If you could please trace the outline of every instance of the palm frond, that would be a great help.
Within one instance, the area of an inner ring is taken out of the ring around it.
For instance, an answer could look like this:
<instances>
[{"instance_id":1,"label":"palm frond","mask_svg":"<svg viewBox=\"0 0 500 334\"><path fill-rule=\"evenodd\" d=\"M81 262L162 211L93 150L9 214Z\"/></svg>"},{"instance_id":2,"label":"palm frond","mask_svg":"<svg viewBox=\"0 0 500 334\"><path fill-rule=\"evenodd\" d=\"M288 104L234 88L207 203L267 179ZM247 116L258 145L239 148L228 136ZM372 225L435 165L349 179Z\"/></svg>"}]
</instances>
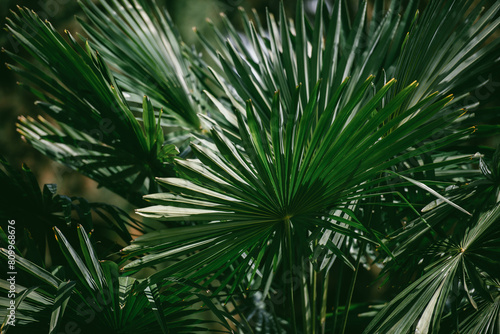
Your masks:
<instances>
[{"instance_id":1,"label":"palm frond","mask_svg":"<svg viewBox=\"0 0 500 334\"><path fill-rule=\"evenodd\" d=\"M177 153L172 145L164 143L164 134L161 125L161 110L158 118L149 99L145 97L142 102L143 116L143 127L138 121L112 75L99 54L93 51L87 43L83 49L67 31L68 43L63 39L48 22L43 22L36 14L24 9L19 9L19 15L15 15L9 22L8 29L33 56L40 63L41 67L28 62L13 53L8 54L22 66L8 65L14 70L34 84L30 89L39 97L47 101L38 104L42 109L57 119L62 130L43 121L36 123L26 119L22 119L21 132L30 140L34 141L39 149L59 159L74 168L88 167L83 173L102 180L104 177L115 176L114 182L123 182L121 195L138 203L137 197L148 193L144 185L157 175L171 175L172 172L164 162L168 162L169 157ZM100 168L96 168L96 175L92 175L93 162L107 171L103 176L100 172ZM91 145L82 145L86 141ZM127 182L133 186L127 188ZM149 187L155 188L152 182Z\"/></svg>"},{"instance_id":2,"label":"palm frond","mask_svg":"<svg viewBox=\"0 0 500 334\"><path fill-rule=\"evenodd\" d=\"M47 323L47 332L57 331L66 319L76 318L84 330L179 332L206 331L208 324L189 306L204 303L228 332L241 319L240 332L344 333L349 330L353 311L374 317L365 333L495 332L498 328L498 270L500 150L472 147L471 141L498 133L495 87L500 41L492 38L500 26L500 2L463 0L429 1L424 7L412 0L403 6L401 2L359 1L357 13L350 13L348 1L318 1L314 17L308 18L304 1L297 1L294 21L288 18L282 3L276 16L240 13L243 32L238 30L223 13L220 26L209 20L210 34L195 30L213 67L194 49L186 46L167 13L154 4L143 0L81 0L81 5L89 20L79 20L91 40L81 45L68 33L64 39L50 25L25 8L14 13L6 28L36 60L37 65L10 52L17 65L8 65L32 84L28 89L44 101L38 105L56 120L21 118L17 130L39 151L76 169L142 208L136 211L146 219L165 221L168 229L145 233L123 248L122 262L100 261L94 240L84 231L92 229L91 210L101 216L124 239L130 239L127 214L116 208L57 195L51 185L41 193L34 182L7 181L10 171L0 177L20 194L23 187L30 188L23 200L32 200L51 226L70 221L72 208L83 213L77 234L54 228L67 273L60 266L51 273L30 253L20 257L31 238L15 249L18 267L27 273L18 298L19 323L27 328L39 322ZM381 266L380 275L396 286L395 296L383 307L379 300L373 312L365 313L367 303L357 303L352 296L364 266ZM87 323L81 304L94 311L94 320ZM281 308L272 300L282 295ZM0 244L8 240L0 229ZM144 207L142 196L154 206ZM6 292L6 281L0 281L0 288Z\"/></svg>"},{"instance_id":3,"label":"palm frond","mask_svg":"<svg viewBox=\"0 0 500 334\"><path fill-rule=\"evenodd\" d=\"M421 84L407 104L412 105L428 94L437 91L444 95L452 93L457 97L456 103L460 103L466 109L477 108L479 102L485 105L495 97L492 95L482 96L481 101L467 102L467 96L474 94L477 88L489 84L494 79L491 74L498 70L500 61L496 55L500 49L500 40L488 38L497 30L500 24L500 18L498 14L500 9L500 3L492 2L488 7L485 0L475 4L471 1L431 1L421 16L417 21L414 28L409 33L408 40L398 61L394 76L401 79L397 85L400 90L415 79Z\"/></svg>"},{"instance_id":4,"label":"palm frond","mask_svg":"<svg viewBox=\"0 0 500 334\"><path fill-rule=\"evenodd\" d=\"M365 183L370 181L387 167L412 156L409 152L387 159L385 146L393 147L393 152L403 152L417 140L421 140L432 133L432 126L438 127L442 124L430 122L426 126L418 127L436 113L448 102L449 98L432 102L431 97L387 123L387 119L400 106L416 84L410 86L381 108L380 102L395 81L390 81L366 105L355 111L371 82L371 77L357 90L355 97L346 107L337 109L342 93L342 86L320 117L316 115L320 84L316 86L311 100L304 106L298 103L289 111L277 92L273 101L270 126L262 122L251 101L247 103L246 118L241 113L237 114L241 144L231 142L218 127L212 130L214 144L202 139L192 147L200 161L176 159L176 167L184 178L158 178L159 182L175 192L145 196L157 206L137 210L145 217L169 221L184 220L209 223L193 227L167 230L143 235L123 250L128 255L148 254L124 266L124 270L135 270L171 259L182 259L150 276L145 282L153 284L166 276L175 275L185 276L200 283L209 284L221 274L231 268L217 292L230 283L229 294L233 293L247 275L254 276L259 269L259 282L267 282L272 279L274 269L281 263L286 269L301 264L299 254L312 254L316 247L326 248L353 268L348 258L338 246L341 239L333 242L338 234L363 240L380 245L376 232L356 220L354 215L342 216L364 193ZM387 136L380 138L393 126L419 108L419 113L414 122L407 122ZM312 294L305 284L302 299ZM304 320L304 331L311 326L310 321ZM311 314L312 309L308 308L305 314ZM297 324L292 320L291 328ZM322 267L330 267L327 262Z\"/></svg>"},{"instance_id":5,"label":"palm frond","mask_svg":"<svg viewBox=\"0 0 500 334\"><path fill-rule=\"evenodd\" d=\"M453 291L458 291L456 286L459 282L473 305L476 305L475 298L481 297L494 302L491 294L486 287L485 279L489 277L498 277L498 249L495 245L498 240L498 222L500 218L500 205L482 214L473 224L468 224L471 228L444 241L439 241L428 248L428 252L422 256L422 262L429 256L432 260L424 270L424 274L400 293L381 311L377 315L370 325L365 329L365 333L381 332L386 333L406 333L411 329L421 333L438 332L440 325L440 320L443 315L445 306ZM488 308L482 310L487 314Z\"/></svg>"}]
</instances>

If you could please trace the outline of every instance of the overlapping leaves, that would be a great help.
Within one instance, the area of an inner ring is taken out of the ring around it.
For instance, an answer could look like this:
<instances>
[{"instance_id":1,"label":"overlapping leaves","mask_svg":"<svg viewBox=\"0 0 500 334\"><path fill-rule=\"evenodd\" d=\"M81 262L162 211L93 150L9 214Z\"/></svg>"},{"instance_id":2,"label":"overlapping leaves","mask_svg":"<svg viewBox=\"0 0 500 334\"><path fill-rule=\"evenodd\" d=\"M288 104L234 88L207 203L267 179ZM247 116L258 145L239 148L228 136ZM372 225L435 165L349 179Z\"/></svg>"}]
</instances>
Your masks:
<instances>
[{"instance_id":1,"label":"overlapping leaves","mask_svg":"<svg viewBox=\"0 0 500 334\"><path fill-rule=\"evenodd\" d=\"M79 169L119 193L139 195L156 191L153 176L171 192L147 195L146 199L157 205L139 210L146 217L175 222L181 220L197 222L192 226L148 233L123 250L133 261L124 263L124 269L134 271L162 263L157 272L134 288L140 291L161 283L165 277L178 276L230 294L256 288L267 299L278 270L298 268L299 292L290 282L277 282L291 287L288 323L293 331L301 321L305 333L319 331L316 305L321 307L322 327L326 316L328 278L318 299L320 272L310 270L312 261L318 270L330 269L336 257L357 270L367 244L394 248L396 261L414 247L428 249L423 262L429 266L381 312L367 330L398 333L417 328L421 332L437 331L444 316L459 324L455 310L464 303L481 311L476 321L472 315L459 325L465 331L493 329L499 299L494 282L498 275L496 256L498 210L491 198L481 203L481 191L495 194L496 170L489 172L480 159L480 168L487 179L461 186L476 175L466 145L452 145L476 128L469 127L479 120L488 123L499 109L464 114L448 95L453 92L460 108L478 107L467 98L469 93L486 86L490 93L500 41L488 39L499 26L499 2L431 1L421 17L413 0L402 10L394 0L386 11L382 1L375 1L372 12L363 0L352 22L343 1L336 1L331 11L319 0L313 23L306 18L303 1L298 1L295 22L288 21L282 6L277 20L269 13L264 24L243 14L243 35L222 15L224 29L214 28L215 44L199 34L207 52L217 63L207 71L200 59L183 45L167 14L142 0L116 0L97 2L85 1L83 6L91 22L83 25L115 74L108 72L104 60L87 45L83 51L69 35L70 45L34 15L24 10L10 22L10 30L44 66L49 74L13 55L24 69L14 68L45 91L32 90L48 102L40 105L60 122L55 127L44 121L21 120L20 130L38 149ZM177 178L163 163L176 151L163 140L184 142L187 128L196 133L191 146L197 159L176 159ZM209 72L224 94L205 92L215 109L200 118L213 128L210 136L201 135L197 113L206 107L198 78L207 78ZM382 243L380 232L389 233L409 211L416 219ZM473 212L473 218L452 219L450 200ZM99 128L108 118L114 127L101 138L93 138L84 131ZM164 135L161 126L171 124L177 121L183 135ZM353 239L361 241L355 266L347 248ZM303 320L296 321L294 295L300 296ZM61 306L65 303L70 285L59 285ZM88 275L73 263L73 270L83 282ZM462 291L462 300L451 301L451 292ZM142 128L131 111L142 112ZM440 198L428 206L428 192ZM142 101L142 110L136 110L144 93L152 97ZM445 305L451 302L455 311L445 312ZM395 185L388 182L395 176L402 180ZM344 328L351 302L347 299ZM443 187L439 194L427 185ZM23 24L39 35L34 39ZM54 320L63 312L54 308ZM414 208L430 211L421 216ZM164 106L166 116L156 109ZM490 125L484 133L497 129ZM482 102L491 101L491 93Z\"/></svg>"},{"instance_id":2,"label":"overlapping leaves","mask_svg":"<svg viewBox=\"0 0 500 334\"><path fill-rule=\"evenodd\" d=\"M112 75L99 54L91 49L87 43L83 49L67 31L68 42L63 39L48 22L43 22L36 14L25 9L19 9L19 15L15 14L7 26L9 30L27 51L39 62L41 67L29 62L13 53L8 54L22 66L8 65L14 70L33 83L29 88L34 94L46 101L37 104L47 113L57 119L58 127L42 120L22 119L20 130L27 140L32 141L39 150L95 179L135 203L140 203L140 196L148 192L147 183L158 175L168 175L173 173L165 163L177 152L173 145L165 144L163 130L149 98L143 98L143 127L138 121ZM150 182L149 189L155 189L154 182Z\"/></svg>"},{"instance_id":3,"label":"overlapping leaves","mask_svg":"<svg viewBox=\"0 0 500 334\"><path fill-rule=\"evenodd\" d=\"M396 333L407 332L412 328L419 333L438 332L440 325L440 319L445 314L445 306L447 302L457 303L462 298L467 298L471 305L477 309L476 299L484 300L493 306L498 296L498 289L493 286L489 292L485 280L494 279L500 275L498 257L498 239L499 233L498 224L500 217L500 208L498 204L495 208L482 214L463 234L432 245L424 256L435 257L422 276L396 296L383 310L379 312L371 324L365 329L365 333ZM465 327L483 326L485 322L495 322L496 313L488 311L488 306L482 305L480 311L476 311L476 316L483 319L475 324L465 325ZM484 333L494 333L495 326L486 326ZM460 294L461 289L467 296ZM453 305L452 309L457 309L457 305Z\"/></svg>"},{"instance_id":4,"label":"overlapping leaves","mask_svg":"<svg viewBox=\"0 0 500 334\"><path fill-rule=\"evenodd\" d=\"M297 84L303 86L300 93L303 103L313 97L312 92L318 80L322 80L321 91L318 103L320 110L324 109L346 77L350 77L353 82L361 83L370 75L375 76L374 83L379 89L387 80L384 71L390 70L399 55L401 45L410 26L416 7L413 1L406 7L401 17L398 16L398 2L392 1L389 9L385 11L377 5L371 12L371 22L367 22L367 2L362 2L351 25L349 14L343 1L336 1L330 13L324 1L320 0L317 4L314 22L310 22L305 14L303 1L297 1L295 21L289 21L281 4L278 21L272 14L267 13L265 28L256 15L251 18L241 11L244 33L239 33L223 14L224 29L221 31L213 24L215 43L199 34L207 52L216 60L220 67L213 71L219 82L234 103L244 106L246 99L252 99L254 106L264 123L268 123L270 119L269 112L273 94L278 89L288 110L293 108L293 98ZM342 107L347 104L356 86L352 85L346 88L347 92L340 101ZM234 90L238 95L229 93ZM391 72L387 76L394 77Z\"/></svg>"},{"instance_id":5,"label":"overlapping leaves","mask_svg":"<svg viewBox=\"0 0 500 334\"><path fill-rule=\"evenodd\" d=\"M293 104L292 96L296 86L302 84L301 96L303 103L308 100L316 82L322 80L321 94L318 104L323 109L347 75L354 82L361 82L370 75L375 75L374 83L378 89L387 82L387 78L397 78L399 82L391 88L394 95L415 81L419 82L419 86L401 107L402 111L435 92L441 97L454 94L456 98L449 108L444 108L436 117L451 117L458 104L466 111L495 100L496 81L500 63L496 55L500 49L499 39L490 39L500 25L498 14L500 6L497 2L489 4L484 1L474 4L470 1L432 1L421 15L417 10L417 1L411 1L403 6L400 2L392 1L387 9L378 0L371 6L365 1L361 1L352 21L344 1L335 1L330 11L323 1L318 1L313 23L306 18L303 1L297 1L295 21L289 21L281 5L278 21L267 12L265 25L261 23L258 16L250 17L242 10L243 33L239 32L223 14L224 29L220 30L212 23L214 42L199 33L205 49L217 63L219 67L211 71L236 108L244 109L245 101L251 99L263 122L268 123L270 119L268 112L274 91L279 90L288 108ZM496 111L485 111L461 118L470 126L477 125L477 120L482 119L488 125ZM340 103L345 106L354 92L354 86L350 86ZM496 131L485 126L480 129L490 135Z\"/></svg>"},{"instance_id":6,"label":"overlapping leaves","mask_svg":"<svg viewBox=\"0 0 500 334\"><path fill-rule=\"evenodd\" d=\"M0 204L0 218L2 222L1 226L6 227L8 220L14 220L17 231L16 245L23 253L25 258L39 265L43 265L47 259L48 253L52 255L51 261L58 264L58 257L52 252L55 245L48 236L52 234L51 227L56 226L62 229L67 229L80 224L90 231L94 230L94 225L98 216L104 224L100 225L100 230L104 235L109 234L104 238L109 241L111 232L115 242L106 244L110 251L116 251L117 243L122 245L133 238L128 228L134 229L138 232L145 233L145 225L132 218L123 210L115 206L104 203L90 202L81 197L70 197L57 193L57 184L44 184L42 190L33 172L25 164L20 171L15 168L6 161L1 158L0 163L0 179L4 192ZM8 244L7 239L0 241L0 245L5 248ZM5 236L6 229L0 233ZM26 210L27 205L31 206L30 210Z\"/></svg>"},{"instance_id":7,"label":"overlapping leaves","mask_svg":"<svg viewBox=\"0 0 500 334\"><path fill-rule=\"evenodd\" d=\"M98 1L99 7L91 1L81 1L82 7L92 23L80 22L95 44L96 48L103 54L107 62L111 64L118 79L118 83L125 91L133 93L141 92L149 96L158 105L165 108L166 113L176 118L171 123L176 127L185 127L188 131L199 132L201 124L197 114L205 108L204 97L202 93L202 82L189 70L193 63L183 54L191 52L183 43L167 12L146 1Z\"/></svg>"},{"instance_id":8,"label":"overlapping leaves","mask_svg":"<svg viewBox=\"0 0 500 334\"><path fill-rule=\"evenodd\" d=\"M55 234L62 252L66 258L70 274L62 278L63 272L60 268L52 273L16 254L16 267L26 275L24 280L33 284L30 289L17 282L16 325L39 332L45 330L50 334L71 328L82 331L133 333L148 331L160 333L192 333L204 330L209 322L202 320L187 319L208 309L194 309L189 306L201 300L211 309L215 310L210 298L203 296L199 290L192 287L178 286L174 289L172 283L164 282L157 285L149 285L144 289L138 289L140 280L119 273L117 264L111 261L99 261L90 238L82 226L78 227L78 235L81 253L72 247L64 235L55 227ZM1 315L4 320L2 329L7 330L7 308L3 306ZM0 289L8 291L9 286L5 280L0 280ZM0 254L4 260L9 256L7 250L1 249ZM2 304L10 302L6 297L0 297ZM40 323L48 324L48 328L41 328ZM223 319L222 313L218 316ZM229 327L226 322L224 326Z\"/></svg>"}]
</instances>

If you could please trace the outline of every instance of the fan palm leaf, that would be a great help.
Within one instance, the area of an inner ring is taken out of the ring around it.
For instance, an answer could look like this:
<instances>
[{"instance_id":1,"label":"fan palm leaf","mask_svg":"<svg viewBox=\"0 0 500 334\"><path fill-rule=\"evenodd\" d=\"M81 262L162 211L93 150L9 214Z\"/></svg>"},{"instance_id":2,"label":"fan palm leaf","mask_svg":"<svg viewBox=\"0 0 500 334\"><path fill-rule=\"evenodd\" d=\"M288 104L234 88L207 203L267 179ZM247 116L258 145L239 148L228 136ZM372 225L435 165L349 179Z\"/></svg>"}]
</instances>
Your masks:
<instances>
[{"instance_id":1,"label":"fan palm leaf","mask_svg":"<svg viewBox=\"0 0 500 334\"><path fill-rule=\"evenodd\" d=\"M368 90L372 79L370 77L358 90L351 102L337 110L347 80L319 117L317 107L320 84L315 87L312 98L304 107L298 102L291 111L286 109L277 92L273 101L270 126L262 122L252 103L247 101L246 116L237 113L241 144L230 141L221 129L212 129L213 144L203 139L191 145L200 161L176 159L176 168L184 178L159 178L173 193L149 195L145 199L159 205L137 210L145 217L169 221L183 220L209 223L194 227L174 229L147 234L137 239L123 251L129 255L150 254L124 265L124 270L135 270L170 260L181 259L149 277L146 282L154 283L166 276L179 275L208 285L229 267L230 273L215 292L221 291L229 283L229 293L233 293L244 277L258 275L263 284L271 280L276 267L281 263L290 271L301 262L299 254L312 254L327 231L335 233L328 238L334 239L336 233L381 245L377 233L357 221L349 207L365 194L366 184L388 167L413 155L408 153L390 158L380 153L391 147L395 151L402 152L417 140L421 140L432 133L432 121L425 126L419 127L449 102L450 98L433 100L433 95L389 122L385 122L417 85L411 85L381 108L380 102L394 83L390 81L362 107L354 117L350 117ZM354 268L337 243L329 241L326 248ZM419 111L413 122L407 122L387 136L380 138L390 128L413 113ZM304 287L303 299L313 293ZM462 136L465 132L459 132L452 137ZM304 321L305 331L311 325ZM298 89L295 100L300 101ZM291 327L297 326L293 320Z\"/></svg>"},{"instance_id":2,"label":"fan palm leaf","mask_svg":"<svg viewBox=\"0 0 500 334\"><path fill-rule=\"evenodd\" d=\"M443 315L445 305L457 283L460 281L473 305L477 308L475 298L481 297L493 303L494 299L484 283L485 277L498 277L498 249L498 221L500 217L500 206L497 205L494 209L483 213L470 229L452 239L448 239L447 243L431 245L427 255L435 258L428 267L423 275L399 294L381 311L377 315L370 325L365 329L364 333L405 333L412 329L421 333L438 332L440 324L440 319ZM486 306L477 316L493 315ZM474 295L470 291L475 291Z\"/></svg>"}]
</instances>

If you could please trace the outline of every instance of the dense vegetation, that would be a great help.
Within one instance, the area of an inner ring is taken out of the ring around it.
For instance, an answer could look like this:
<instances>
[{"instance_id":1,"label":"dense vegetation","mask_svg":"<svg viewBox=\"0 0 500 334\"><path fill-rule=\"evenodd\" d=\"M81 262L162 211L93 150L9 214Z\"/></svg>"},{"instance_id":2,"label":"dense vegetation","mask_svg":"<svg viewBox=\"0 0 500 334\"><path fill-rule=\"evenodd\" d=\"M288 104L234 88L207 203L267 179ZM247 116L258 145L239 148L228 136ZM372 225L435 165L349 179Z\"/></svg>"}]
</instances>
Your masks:
<instances>
[{"instance_id":1,"label":"dense vegetation","mask_svg":"<svg viewBox=\"0 0 500 334\"><path fill-rule=\"evenodd\" d=\"M138 215L113 205L58 193L56 184L40 185L27 165L18 168L2 158L0 176L2 188L0 244L3 269L15 262L15 295L8 276L0 281L2 333L189 333L213 331L250 333L498 333L500 329L500 150L490 145L499 133L499 50L500 1L373 2L360 1L354 13L347 1L318 1L312 18L298 0L293 21L281 5L278 14L241 11L238 28L223 13L219 25L207 19L208 29L196 30L199 47L186 45L166 10L148 0L82 0L80 4L86 18L77 18L85 33L60 35L50 23L25 7L11 12L5 28L29 56L7 49L9 68L22 78L22 85L36 97L44 117L20 117L16 127L21 136L38 151L98 182L133 205ZM15 323L9 318L11 301L15 304Z\"/></svg>"}]
</instances>

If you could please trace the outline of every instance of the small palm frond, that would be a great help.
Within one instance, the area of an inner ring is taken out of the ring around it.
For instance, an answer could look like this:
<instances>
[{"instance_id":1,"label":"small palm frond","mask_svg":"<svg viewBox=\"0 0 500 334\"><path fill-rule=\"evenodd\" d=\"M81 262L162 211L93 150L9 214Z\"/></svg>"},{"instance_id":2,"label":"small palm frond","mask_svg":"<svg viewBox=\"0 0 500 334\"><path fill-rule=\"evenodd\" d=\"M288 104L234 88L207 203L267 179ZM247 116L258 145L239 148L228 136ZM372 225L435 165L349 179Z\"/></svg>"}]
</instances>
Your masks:
<instances>
[{"instance_id":1,"label":"small palm frond","mask_svg":"<svg viewBox=\"0 0 500 334\"><path fill-rule=\"evenodd\" d=\"M270 119L269 111L274 92L278 90L288 110L292 108L296 87L301 85L300 98L304 104L312 97L314 87L318 81L322 79L321 92L318 103L319 110L324 110L329 101L346 78L350 77L352 82L359 83L374 75L373 85L377 88L382 87L393 74L383 75L394 64L406 32L409 28L415 7L414 4L409 5L401 18L396 15L396 1L391 2L391 8L385 13L378 11L367 27L367 2L363 3L354 20L351 28L345 28L350 18L341 1L336 2L330 15L323 1L318 1L314 24L308 21L304 12L304 1L297 1L296 20L290 24L281 3L278 21L269 12L266 17L267 30L264 29L257 16L251 19L242 11L242 19L244 34L238 32L225 16L223 16L224 30L220 31L212 24L216 44L199 34L200 38L207 51L219 65L214 74L226 92L237 92L236 96L229 94L232 101L244 107L246 100L251 99L263 122L268 123ZM340 101L341 108L350 101L356 85L350 85Z\"/></svg>"},{"instance_id":2,"label":"small palm frond","mask_svg":"<svg viewBox=\"0 0 500 334\"><path fill-rule=\"evenodd\" d=\"M21 257L16 255L16 266L27 275L25 280L30 279L37 285L27 290L19 283L18 288L19 295L24 298L17 303L16 318L16 326L25 326L28 331L36 322L37 332L57 333L58 329L70 325L86 332L134 333L147 331L153 333L192 333L205 330L210 321L195 320L193 316L215 308L209 297L204 296L201 291L167 282L148 286L144 289L138 289L140 280L124 275L120 275L117 264L111 261L99 261L90 239L84 228L79 225L78 233L81 255L71 245L63 234L55 227L55 232L58 244L67 261L67 277L58 277L62 274L52 273ZM202 300L207 307L195 309L190 306ZM3 291L8 291L7 281L1 279L0 284ZM3 248L0 253L3 259L8 259L9 253ZM2 308L1 318L6 318L6 308ZM40 328L40 324L46 324L49 328ZM5 297L1 297L2 303L9 300ZM218 311L223 320L223 311ZM230 328L226 321L223 326ZM231 315L227 315L228 319L232 319Z\"/></svg>"},{"instance_id":3,"label":"small palm frond","mask_svg":"<svg viewBox=\"0 0 500 334\"><path fill-rule=\"evenodd\" d=\"M488 90L494 79L493 75L499 68L500 60L497 56L500 49L500 39L490 39L500 25L500 2L491 2L488 7L485 1L475 2L468 0L459 1L431 1L420 18L416 20L415 27L409 31L404 48L393 75L401 79L396 87L400 90L415 79L421 84L407 104L412 105L428 94L437 91L444 95L452 93L456 96L456 103L467 109L477 108L480 101L483 106L496 97L492 94L481 94L480 100L475 97L478 88L483 87Z\"/></svg>"},{"instance_id":4,"label":"small palm frond","mask_svg":"<svg viewBox=\"0 0 500 334\"><path fill-rule=\"evenodd\" d=\"M490 334L498 333L500 330L500 324L498 320L500 317L500 295L497 294L497 297L493 301L483 300L477 303L477 311L475 308L460 324L460 333L469 334L479 333ZM500 286L497 281L496 289L500 289Z\"/></svg>"},{"instance_id":5,"label":"small palm frond","mask_svg":"<svg viewBox=\"0 0 500 334\"><path fill-rule=\"evenodd\" d=\"M303 101L307 101L317 80L323 80L321 95L318 105L323 109L342 81L349 76L353 82L360 82L370 75L375 75L374 85L378 88L387 82L387 78L396 78L400 81L393 88L395 95L414 81L419 82L419 86L403 106L412 106L423 98L437 91L441 97L453 93L462 107L467 109L477 107L479 101L470 102L468 98L478 87L492 85L494 69L498 69L499 61L496 56L500 47L500 40L488 41L489 37L499 28L500 20L497 16L500 6L497 2L493 4L483 13L482 5L463 0L458 2L446 1L442 2L434 1L424 12L423 17L419 19L415 1L410 1L400 16L397 1L392 1L387 11L375 5L369 14L366 1L362 3L352 23L341 1L336 2L330 15L323 1L318 1L314 23L309 22L304 14L303 1L297 1L296 20L289 24L282 5L277 23L271 14L267 14L267 31L262 26L256 16L251 20L242 11L244 34L239 33L223 15L224 31L220 31L212 24L217 45L199 34L205 48L219 66L217 72L225 75L218 80L226 92L231 90L224 86L232 86L238 95L231 100L242 105L248 99L252 99L264 122L270 118L265 112L270 104L273 92L279 89L285 101L290 101L296 86L300 84L305 86L300 95ZM489 86L489 93L481 98L481 103L486 103L494 97ZM347 102L351 94L347 93L343 102Z\"/></svg>"},{"instance_id":6,"label":"small palm frond","mask_svg":"<svg viewBox=\"0 0 500 334\"><path fill-rule=\"evenodd\" d=\"M473 213L472 219L464 215L458 215L455 209L440 199L433 201L422 208L423 214L389 235L386 240L388 248L392 250L396 261L389 261L382 271L380 278L388 274L392 285L407 286L413 282L416 277L422 277L432 268L438 265L439 261L454 261L454 257L446 257L450 248L455 255L457 247L461 248L462 241L480 217L485 211L497 209L498 185L492 176L497 169L493 167L498 156L498 149L491 163L487 164L481 155L477 154L467 159L476 158L476 163L480 166L480 170L469 170L469 183L463 184L454 184L446 188L441 194L463 208ZM444 321L440 324L451 331L456 331L459 320L472 313L482 316L476 312L477 307L490 292L494 297L496 293L492 287L488 293L482 293L477 291L484 291L484 286L490 285L487 281L492 277L498 277L498 263L485 263L469 254L469 271L463 271L463 263L457 270L453 279L452 292L442 292L451 294L446 298L445 308L440 310ZM485 245L493 243L498 233L494 228L490 228L487 234L483 234L489 241L484 241ZM458 169L445 173L446 178L451 175L458 179L462 178L468 174L460 175L463 169ZM460 312L453 311L449 314L450 310L470 310L464 315ZM481 255L481 259L494 255L486 253ZM484 242L478 239L474 243L480 246ZM476 271L473 267L478 265L481 269ZM481 254L485 251L473 248ZM485 272L483 268L488 268L489 275ZM450 239L449 231L454 231Z\"/></svg>"},{"instance_id":7,"label":"small palm frond","mask_svg":"<svg viewBox=\"0 0 500 334\"><path fill-rule=\"evenodd\" d=\"M147 139L147 144L151 157L138 156L130 152L106 144L99 140L103 137L97 132L89 132L78 130L59 122L55 125L40 116L36 120L30 117L20 117L17 125L19 134L35 148L55 160L75 169L98 182L102 186L126 198L132 203L137 204L142 203L142 195L158 191L157 184L153 181L156 173L172 174L173 170L167 165L179 151L173 144L166 144L163 140L163 131L160 124L156 124L150 102L145 97L144 114L149 117L148 122L143 124Z\"/></svg>"},{"instance_id":8,"label":"small palm frond","mask_svg":"<svg viewBox=\"0 0 500 334\"><path fill-rule=\"evenodd\" d=\"M431 246L423 258L431 258L432 260L425 269L423 275L394 298L384 309L379 312L369 326L365 329L364 333L406 333L411 329L419 333L438 332L440 325L440 320L444 313L446 304L450 298L457 298L452 292L460 291L460 286L472 305L477 308L475 298L482 298L494 303L493 298L486 286L485 281L491 277L498 277L500 267L498 250L500 249L498 244L500 213L500 204L493 209L483 213L470 229L464 231L462 235L456 235L442 242L440 241ZM480 318L488 315L490 308L481 308L485 313L474 314Z\"/></svg>"}]
</instances>

